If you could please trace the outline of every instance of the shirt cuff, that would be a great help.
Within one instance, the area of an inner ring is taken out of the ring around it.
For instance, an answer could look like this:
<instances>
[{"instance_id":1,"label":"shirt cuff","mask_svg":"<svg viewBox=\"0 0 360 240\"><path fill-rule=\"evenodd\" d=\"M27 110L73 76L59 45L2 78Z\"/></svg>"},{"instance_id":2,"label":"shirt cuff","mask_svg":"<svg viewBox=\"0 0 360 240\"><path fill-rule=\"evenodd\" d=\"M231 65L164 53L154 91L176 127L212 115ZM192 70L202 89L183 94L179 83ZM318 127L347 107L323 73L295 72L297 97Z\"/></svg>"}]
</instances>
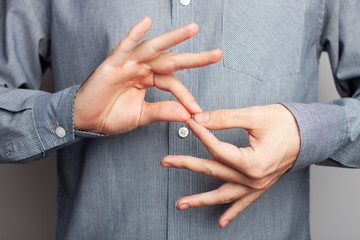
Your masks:
<instances>
[{"instance_id":1,"label":"shirt cuff","mask_svg":"<svg viewBox=\"0 0 360 240\"><path fill-rule=\"evenodd\" d=\"M33 116L36 128L37 134L40 140L44 153L49 150L55 148L68 144L75 141L74 127L73 122L73 105L75 96L80 86L81 85L76 85L52 94L43 94L36 97L33 109Z\"/></svg>"},{"instance_id":2,"label":"shirt cuff","mask_svg":"<svg viewBox=\"0 0 360 240\"><path fill-rule=\"evenodd\" d=\"M105 137L110 135L106 135L97 133L88 132L80 130L76 130L74 131L75 137L76 138L88 138Z\"/></svg>"},{"instance_id":3,"label":"shirt cuff","mask_svg":"<svg viewBox=\"0 0 360 240\"><path fill-rule=\"evenodd\" d=\"M289 171L299 170L309 166L324 161L343 145L347 138L348 126L346 112L341 106L329 104L311 103L312 104L292 103L282 103L293 115L296 120L299 129L301 140L300 150L297 158L292 167Z\"/></svg>"}]
</instances>

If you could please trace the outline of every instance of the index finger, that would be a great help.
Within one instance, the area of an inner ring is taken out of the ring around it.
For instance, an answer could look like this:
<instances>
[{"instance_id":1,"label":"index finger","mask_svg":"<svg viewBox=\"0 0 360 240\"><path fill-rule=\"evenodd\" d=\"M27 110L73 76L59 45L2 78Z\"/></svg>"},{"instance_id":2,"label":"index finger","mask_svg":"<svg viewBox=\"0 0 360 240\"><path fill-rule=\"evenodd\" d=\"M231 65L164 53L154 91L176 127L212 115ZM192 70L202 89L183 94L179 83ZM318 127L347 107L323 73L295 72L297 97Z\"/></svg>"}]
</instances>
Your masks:
<instances>
[{"instance_id":1,"label":"index finger","mask_svg":"<svg viewBox=\"0 0 360 240\"><path fill-rule=\"evenodd\" d=\"M123 63L126 58L130 55L138 43L141 39L146 33L149 29L151 25L151 20L149 17L145 17L130 30L127 34L109 55L109 59L111 59L111 62L115 64L119 64Z\"/></svg>"},{"instance_id":2,"label":"index finger","mask_svg":"<svg viewBox=\"0 0 360 240\"><path fill-rule=\"evenodd\" d=\"M195 121L207 128L215 130L237 128L243 128L248 130L256 128L258 125L259 119L262 120L261 116L258 114L262 113L258 110L258 107L247 107L249 108L231 109L224 109L201 113L194 116Z\"/></svg>"},{"instance_id":3,"label":"index finger","mask_svg":"<svg viewBox=\"0 0 360 240\"><path fill-rule=\"evenodd\" d=\"M220 217L219 222L219 226L223 228L239 214L257 199L263 194L265 190L261 190L263 191L257 191L251 192L245 195L234 203L231 207L227 209L225 213Z\"/></svg>"},{"instance_id":4,"label":"index finger","mask_svg":"<svg viewBox=\"0 0 360 240\"><path fill-rule=\"evenodd\" d=\"M247 173L246 169L250 168L254 162L253 156L252 152L253 152L252 148L248 147L244 148L239 148L234 145L230 144L231 143L222 142L215 137L209 130L197 123L192 119L187 119L186 123L207 149L212 156L217 160L225 164L230 167L235 169L243 173Z\"/></svg>"},{"instance_id":5,"label":"index finger","mask_svg":"<svg viewBox=\"0 0 360 240\"><path fill-rule=\"evenodd\" d=\"M153 59L158 56L164 51L192 37L198 32L198 26L194 22L183 27L181 27L172 31L161 35L145 42L136 47L131 56L132 60L141 62L142 61L148 61Z\"/></svg>"}]
</instances>

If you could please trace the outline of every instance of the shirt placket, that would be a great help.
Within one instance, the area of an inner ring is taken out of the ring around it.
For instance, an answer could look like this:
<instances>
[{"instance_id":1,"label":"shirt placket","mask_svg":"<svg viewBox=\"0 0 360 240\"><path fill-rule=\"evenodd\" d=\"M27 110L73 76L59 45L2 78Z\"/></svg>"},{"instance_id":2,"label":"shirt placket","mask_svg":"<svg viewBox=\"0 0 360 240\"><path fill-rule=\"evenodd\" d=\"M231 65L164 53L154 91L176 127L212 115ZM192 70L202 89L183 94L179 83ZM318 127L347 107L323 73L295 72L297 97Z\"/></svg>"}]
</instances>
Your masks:
<instances>
[{"instance_id":1,"label":"shirt placket","mask_svg":"<svg viewBox=\"0 0 360 240\"><path fill-rule=\"evenodd\" d=\"M190 215L185 211L180 211L176 209L176 201L183 196L188 195L191 190L192 175L189 171L176 169L169 169L168 182L168 228L167 235L168 239L182 239L184 232L189 232L190 228L189 222ZM169 155L194 155L193 153L197 151L194 148L194 136L184 122L169 122ZM172 0L172 27L173 29L184 26L194 21L194 14L195 0ZM198 71L195 69L187 69L176 72L175 74L189 90L196 99L197 89L198 84L196 75ZM181 53L184 52L196 52L196 39L192 38L176 46L172 51ZM172 100L177 100L173 97L172 95Z\"/></svg>"}]
</instances>

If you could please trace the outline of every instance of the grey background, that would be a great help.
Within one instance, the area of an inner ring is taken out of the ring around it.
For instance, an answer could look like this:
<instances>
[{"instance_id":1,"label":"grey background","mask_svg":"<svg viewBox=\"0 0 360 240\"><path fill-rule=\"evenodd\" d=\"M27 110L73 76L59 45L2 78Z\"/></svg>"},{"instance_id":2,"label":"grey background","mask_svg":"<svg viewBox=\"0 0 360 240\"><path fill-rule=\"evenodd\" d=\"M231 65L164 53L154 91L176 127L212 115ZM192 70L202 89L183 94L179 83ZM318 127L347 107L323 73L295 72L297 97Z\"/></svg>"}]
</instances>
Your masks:
<instances>
[{"instance_id":1,"label":"grey background","mask_svg":"<svg viewBox=\"0 0 360 240\"><path fill-rule=\"evenodd\" d=\"M0 239L9 240L17 239L38 240L44 240L55 239L56 213L57 206L56 201L57 184L56 173L56 160L54 154L47 159L23 165L16 165L4 164L0 165ZM360 170L355 170L315 166L311 166L311 224L313 240L345 240L360 239L360 190L358 186L360 181ZM327 55L322 55L320 66L319 101L325 103L338 97L332 78ZM46 72L44 79L43 89L51 91L50 73Z\"/></svg>"}]
</instances>

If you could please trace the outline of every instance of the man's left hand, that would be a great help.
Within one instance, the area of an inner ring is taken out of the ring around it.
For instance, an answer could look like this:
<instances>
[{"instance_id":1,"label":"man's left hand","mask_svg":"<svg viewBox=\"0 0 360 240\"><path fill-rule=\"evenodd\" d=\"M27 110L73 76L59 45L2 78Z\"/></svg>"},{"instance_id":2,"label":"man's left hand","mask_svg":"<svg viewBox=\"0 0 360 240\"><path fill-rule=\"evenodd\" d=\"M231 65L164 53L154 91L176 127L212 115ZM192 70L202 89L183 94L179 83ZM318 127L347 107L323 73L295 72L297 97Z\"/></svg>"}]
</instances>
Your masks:
<instances>
[{"instance_id":1,"label":"man's left hand","mask_svg":"<svg viewBox=\"0 0 360 240\"><path fill-rule=\"evenodd\" d=\"M273 185L285 172L291 168L297 157L300 147L300 137L296 121L288 109L281 104L228 110L219 110L195 115L195 122L192 118L186 121L187 125L200 140L208 150L213 159L205 159L188 156L167 156L161 161L162 167L169 167L180 168L203 174L226 182L216 190L184 197L177 202L177 207L182 210L205 205L213 205L234 202L219 219L219 226L224 227L241 212L258 198L262 193ZM239 148L231 144L219 140L207 129L218 130L232 128L242 128L248 131L249 147Z\"/></svg>"}]
</instances>

